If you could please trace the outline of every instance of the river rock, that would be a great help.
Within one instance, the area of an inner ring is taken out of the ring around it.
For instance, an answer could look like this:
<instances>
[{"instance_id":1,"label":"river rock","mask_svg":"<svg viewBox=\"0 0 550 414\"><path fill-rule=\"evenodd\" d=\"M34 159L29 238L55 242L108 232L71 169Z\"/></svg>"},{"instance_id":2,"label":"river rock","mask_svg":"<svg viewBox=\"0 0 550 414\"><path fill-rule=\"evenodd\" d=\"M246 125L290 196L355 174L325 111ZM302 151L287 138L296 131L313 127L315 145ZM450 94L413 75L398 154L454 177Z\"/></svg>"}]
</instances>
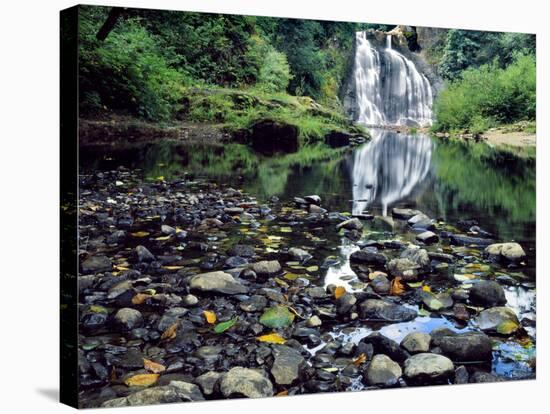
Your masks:
<instances>
[{"instance_id":1,"label":"river rock","mask_svg":"<svg viewBox=\"0 0 550 414\"><path fill-rule=\"evenodd\" d=\"M105 256L99 255L97 256L91 256L85 260L81 263L81 267L82 273L95 273L100 272L107 271L112 269L112 263L111 259Z\"/></svg>"},{"instance_id":2,"label":"river rock","mask_svg":"<svg viewBox=\"0 0 550 414\"><path fill-rule=\"evenodd\" d=\"M422 248L411 247L406 249L400 254L400 258L404 259L408 259L415 263L424 271L428 271L430 267L430 263L431 261L427 250Z\"/></svg>"},{"instance_id":3,"label":"river rock","mask_svg":"<svg viewBox=\"0 0 550 414\"><path fill-rule=\"evenodd\" d=\"M419 293L420 298L426 307L433 311L439 311L445 309L451 308L454 302L450 294L444 292L440 293L434 293L427 291L421 290Z\"/></svg>"},{"instance_id":4,"label":"river rock","mask_svg":"<svg viewBox=\"0 0 550 414\"><path fill-rule=\"evenodd\" d=\"M171 235L176 233L176 229L168 225L163 224L162 226L161 224L161 232L166 235Z\"/></svg>"},{"instance_id":5,"label":"river rock","mask_svg":"<svg viewBox=\"0 0 550 414\"><path fill-rule=\"evenodd\" d=\"M376 272L380 274L375 275L371 282L370 282L369 286L371 286L374 291L375 292L381 295L386 295L390 293L391 285L390 281L389 280L386 275L381 272Z\"/></svg>"},{"instance_id":6,"label":"river rock","mask_svg":"<svg viewBox=\"0 0 550 414\"><path fill-rule=\"evenodd\" d=\"M308 262L307 261L312 258L312 255L310 254L306 251L302 249L294 247L293 247L288 250L288 254L294 259L302 263Z\"/></svg>"},{"instance_id":7,"label":"river rock","mask_svg":"<svg viewBox=\"0 0 550 414\"><path fill-rule=\"evenodd\" d=\"M398 219L407 220L408 220L414 216L415 216L422 213L421 212L417 210L406 208L393 208L392 211L392 216Z\"/></svg>"},{"instance_id":8,"label":"river rock","mask_svg":"<svg viewBox=\"0 0 550 414\"><path fill-rule=\"evenodd\" d=\"M379 332L375 332L360 340L356 352L358 352L364 347L371 347L371 350L365 349L363 353L369 356L373 354L383 354L400 363L404 362L410 355L408 352L401 348L397 342L383 335Z\"/></svg>"},{"instance_id":9,"label":"river rock","mask_svg":"<svg viewBox=\"0 0 550 414\"><path fill-rule=\"evenodd\" d=\"M195 275L189 279L189 289L202 292L214 292L232 295L237 294L247 293L248 288L237 281L230 274L220 271L212 272Z\"/></svg>"},{"instance_id":10,"label":"river rock","mask_svg":"<svg viewBox=\"0 0 550 414\"><path fill-rule=\"evenodd\" d=\"M413 332L406 335L401 342L400 345L402 347L407 351L412 354L426 352L428 352L430 347L431 337L429 334L420 332Z\"/></svg>"},{"instance_id":11,"label":"river rock","mask_svg":"<svg viewBox=\"0 0 550 414\"><path fill-rule=\"evenodd\" d=\"M275 260L265 260L253 264L252 269L256 274L261 275L270 275L279 274L282 270L281 266L279 262Z\"/></svg>"},{"instance_id":12,"label":"river rock","mask_svg":"<svg viewBox=\"0 0 550 414\"><path fill-rule=\"evenodd\" d=\"M470 290L469 295L469 300L475 305L485 306L489 307L503 305L506 303L506 299L504 290L500 284L494 281L485 280L474 284Z\"/></svg>"},{"instance_id":13,"label":"river rock","mask_svg":"<svg viewBox=\"0 0 550 414\"><path fill-rule=\"evenodd\" d=\"M452 245L467 246L473 245L482 246L487 246L493 243L495 240L468 236L456 234L450 234L450 240Z\"/></svg>"},{"instance_id":14,"label":"river rock","mask_svg":"<svg viewBox=\"0 0 550 414\"><path fill-rule=\"evenodd\" d=\"M520 326L518 319L515 313L512 309L505 307L493 307L483 311L474 319L482 331L497 332L506 335L514 333Z\"/></svg>"},{"instance_id":15,"label":"river rock","mask_svg":"<svg viewBox=\"0 0 550 414\"><path fill-rule=\"evenodd\" d=\"M269 397L273 396L273 385L265 375L261 371L242 367L234 367L222 376L220 380L220 392L226 397L239 397L256 398Z\"/></svg>"},{"instance_id":16,"label":"river rock","mask_svg":"<svg viewBox=\"0 0 550 414\"><path fill-rule=\"evenodd\" d=\"M421 267L416 263L408 258L396 258L389 261L386 267L389 273L394 277L400 277L406 282L411 282L416 281L418 277L418 273Z\"/></svg>"},{"instance_id":17,"label":"river rock","mask_svg":"<svg viewBox=\"0 0 550 414\"><path fill-rule=\"evenodd\" d=\"M484 252L490 259L516 263L521 261L526 258L526 254L520 244L513 242L508 243L499 243L490 245L485 248Z\"/></svg>"},{"instance_id":18,"label":"river rock","mask_svg":"<svg viewBox=\"0 0 550 414\"><path fill-rule=\"evenodd\" d=\"M241 244L237 244L235 245L234 245L229 249L227 253L231 256L236 256L240 257L249 258L253 257L255 253L254 248L252 245Z\"/></svg>"},{"instance_id":19,"label":"river rock","mask_svg":"<svg viewBox=\"0 0 550 414\"><path fill-rule=\"evenodd\" d=\"M337 304L337 312L339 315L343 315L349 312L355 304L357 301L356 297L351 293L348 292L338 298L336 302Z\"/></svg>"},{"instance_id":20,"label":"river rock","mask_svg":"<svg viewBox=\"0 0 550 414\"><path fill-rule=\"evenodd\" d=\"M201 388L204 395L209 395L213 394L216 386L220 378L222 377L223 373L211 371L201 375L194 380Z\"/></svg>"},{"instance_id":21,"label":"river rock","mask_svg":"<svg viewBox=\"0 0 550 414\"><path fill-rule=\"evenodd\" d=\"M306 364L305 360L297 350L284 345L273 345L273 353L275 357L271 371L276 383L280 385L290 385L293 383L299 378L301 370L304 368Z\"/></svg>"},{"instance_id":22,"label":"river rock","mask_svg":"<svg viewBox=\"0 0 550 414\"><path fill-rule=\"evenodd\" d=\"M318 327L322 325L322 321L321 320L317 315L313 315L307 320L306 324L309 328L313 328Z\"/></svg>"},{"instance_id":23,"label":"river rock","mask_svg":"<svg viewBox=\"0 0 550 414\"><path fill-rule=\"evenodd\" d=\"M346 220L338 224L337 223L336 229L339 230L343 228L347 230L362 230L363 226L362 222L357 218L353 218Z\"/></svg>"},{"instance_id":24,"label":"river rock","mask_svg":"<svg viewBox=\"0 0 550 414\"><path fill-rule=\"evenodd\" d=\"M227 207L223 209L225 213L231 215L238 215L244 212L244 208L240 207Z\"/></svg>"},{"instance_id":25,"label":"river rock","mask_svg":"<svg viewBox=\"0 0 550 414\"><path fill-rule=\"evenodd\" d=\"M320 205L321 203L321 197L317 195L311 195L303 197L306 202L310 204Z\"/></svg>"},{"instance_id":26,"label":"river rock","mask_svg":"<svg viewBox=\"0 0 550 414\"><path fill-rule=\"evenodd\" d=\"M492 344L490 338L485 334L481 332L472 332L456 333L449 332L437 335L434 340L434 344L440 347L441 352L457 363L471 362L488 361L492 360Z\"/></svg>"},{"instance_id":27,"label":"river rock","mask_svg":"<svg viewBox=\"0 0 550 414\"><path fill-rule=\"evenodd\" d=\"M171 381L168 385L149 388L132 393L126 397L118 398L106 401L101 406L108 408L128 406L137 406L155 404L162 404L179 402L200 401L204 400L202 393L197 385L181 381Z\"/></svg>"},{"instance_id":28,"label":"river rock","mask_svg":"<svg viewBox=\"0 0 550 414\"><path fill-rule=\"evenodd\" d=\"M243 311L248 312L258 312L263 310L267 305L267 297L260 295L252 295L251 297L241 302L239 306Z\"/></svg>"},{"instance_id":29,"label":"river rock","mask_svg":"<svg viewBox=\"0 0 550 414\"><path fill-rule=\"evenodd\" d=\"M368 265L377 267L381 267L385 265L387 260L386 256L384 254L376 252L370 248L366 248L355 252L350 255L350 262L364 265Z\"/></svg>"},{"instance_id":30,"label":"river rock","mask_svg":"<svg viewBox=\"0 0 550 414\"><path fill-rule=\"evenodd\" d=\"M137 328L141 327L143 323L143 317L140 311L130 308L123 308L118 310L114 317L115 324L120 328L127 331Z\"/></svg>"},{"instance_id":31,"label":"river rock","mask_svg":"<svg viewBox=\"0 0 550 414\"><path fill-rule=\"evenodd\" d=\"M404 376L406 377L407 381L413 384L432 384L443 383L449 380L454 374L454 366L452 361L448 358L442 355L427 353L420 353L412 356L405 361L404 368Z\"/></svg>"},{"instance_id":32,"label":"river rock","mask_svg":"<svg viewBox=\"0 0 550 414\"><path fill-rule=\"evenodd\" d=\"M139 245L135 248L135 252L139 262L150 262L155 260L155 256L144 246L143 245Z\"/></svg>"},{"instance_id":33,"label":"river rock","mask_svg":"<svg viewBox=\"0 0 550 414\"><path fill-rule=\"evenodd\" d=\"M430 244L437 243L439 239L439 237L434 232L430 231L424 231L416 236L416 239L427 245Z\"/></svg>"},{"instance_id":34,"label":"river rock","mask_svg":"<svg viewBox=\"0 0 550 414\"><path fill-rule=\"evenodd\" d=\"M398 383L399 379L402 375L402 371L400 366L386 355L378 354L373 357L365 372L365 377L367 384L378 386L392 386Z\"/></svg>"},{"instance_id":35,"label":"river rock","mask_svg":"<svg viewBox=\"0 0 550 414\"><path fill-rule=\"evenodd\" d=\"M413 320L417 315L417 311L407 307L378 299L367 299L359 305L359 314L362 319L379 320L390 322L403 322Z\"/></svg>"},{"instance_id":36,"label":"river rock","mask_svg":"<svg viewBox=\"0 0 550 414\"><path fill-rule=\"evenodd\" d=\"M433 222L427 215L423 213L420 213L410 218L407 222L410 226L416 229L421 229L430 230L434 228L435 228Z\"/></svg>"}]
</instances>

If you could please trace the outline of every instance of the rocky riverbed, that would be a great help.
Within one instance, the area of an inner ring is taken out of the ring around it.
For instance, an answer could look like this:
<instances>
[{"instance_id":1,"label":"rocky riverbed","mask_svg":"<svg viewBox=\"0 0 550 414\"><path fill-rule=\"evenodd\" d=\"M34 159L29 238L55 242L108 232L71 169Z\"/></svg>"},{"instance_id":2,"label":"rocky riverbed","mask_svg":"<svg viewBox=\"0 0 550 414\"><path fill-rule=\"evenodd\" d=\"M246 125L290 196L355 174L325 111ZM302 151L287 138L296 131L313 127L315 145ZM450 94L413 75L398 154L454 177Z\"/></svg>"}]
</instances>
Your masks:
<instances>
[{"instance_id":1,"label":"rocky riverbed","mask_svg":"<svg viewBox=\"0 0 550 414\"><path fill-rule=\"evenodd\" d=\"M80 176L79 237L80 270L79 283L79 382L82 407L111 407L224 398L281 396L308 393L535 378L535 285L522 271L528 259L522 245L498 238L483 229L483 224L469 220L448 224L411 208L394 208L388 216L327 211L320 196L310 195L292 199L271 198L262 203L244 191L188 175L173 180L144 178L139 170L118 169Z\"/></svg>"}]
</instances>

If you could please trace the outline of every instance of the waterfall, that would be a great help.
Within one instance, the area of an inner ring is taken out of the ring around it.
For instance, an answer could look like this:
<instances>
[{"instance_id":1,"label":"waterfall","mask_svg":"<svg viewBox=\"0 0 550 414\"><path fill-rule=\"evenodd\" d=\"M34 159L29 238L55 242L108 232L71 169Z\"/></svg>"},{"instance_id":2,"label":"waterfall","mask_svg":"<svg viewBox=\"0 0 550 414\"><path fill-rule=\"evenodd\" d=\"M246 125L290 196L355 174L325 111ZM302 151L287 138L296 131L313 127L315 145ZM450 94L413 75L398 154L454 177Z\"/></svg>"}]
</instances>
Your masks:
<instances>
[{"instance_id":1,"label":"waterfall","mask_svg":"<svg viewBox=\"0 0 550 414\"><path fill-rule=\"evenodd\" d=\"M386 35L386 47L378 49L367 39L366 32L356 32L356 41L355 72L354 70L357 112L356 121L368 125L395 125L424 126L431 125L432 117L432 88L427 78L418 71L414 63L396 50L392 48L392 35Z\"/></svg>"},{"instance_id":2,"label":"waterfall","mask_svg":"<svg viewBox=\"0 0 550 414\"><path fill-rule=\"evenodd\" d=\"M369 207L376 205L381 205L383 215L387 215L388 206L406 198L412 194L414 189L425 180L430 170L433 147L433 142L428 136L399 134L385 130L372 130L373 138L369 143L361 147L355 152L351 169L351 173L353 185L353 214L359 214Z\"/></svg>"}]
</instances>

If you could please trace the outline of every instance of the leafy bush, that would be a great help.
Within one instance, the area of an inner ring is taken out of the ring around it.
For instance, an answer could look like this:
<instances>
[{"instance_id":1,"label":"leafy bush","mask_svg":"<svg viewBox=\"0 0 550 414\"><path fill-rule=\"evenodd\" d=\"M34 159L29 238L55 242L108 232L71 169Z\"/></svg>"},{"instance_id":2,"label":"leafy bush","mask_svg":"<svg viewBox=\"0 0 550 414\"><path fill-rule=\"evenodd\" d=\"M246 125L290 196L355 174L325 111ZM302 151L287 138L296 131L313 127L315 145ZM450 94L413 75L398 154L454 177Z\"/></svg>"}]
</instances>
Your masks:
<instances>
[{"instance_id":1,"label":"leafy bush","mask_svg":"<svg viewBox=\"0 0 550 414\"><path fill-rule=\"evenodd\" d=\"M289 82L292 77L290 73L290 69L285 54L277 51L272 48L268 52L258 74L258 82L259 86L269 92L284 92L288 86Z\"/></svg>"},{"instance_id":2,"label":"leafy bush","mask_svg":"<svg viewBox=\"0 0 550 414\"><path fill-rule=\"evenodd\" d=\"M464 71L458 79L449 83L445 89L441 91L435 102L435 113L436 119L435 130L444 130L469 129L473 132L481 132L496 125L524 120L534 120L536 115L536 69L534 55L516 55L512 63L503 70L495 63L484 65L477 69L470 68Z\"/></svg>"},{"instance_id":3,"label":"leafy bush","mask_svg":"<svg viewBox=\"0 0 550 414\"><path fill-rule=\"evenodd\" d=\"M173 68L162 53L155 38L134 20L128 21L122 26L117 28L103 41L96 40L95 35L98 28L97 20L82 18L80 29L80 52L79 57L80 71L81 111L88 113L102 110L117 110L153 120L167 119L173 114L183 93L186 77L184 73ZM82 9L83 14L89 9Z\"/></svg>"}]
</instances>

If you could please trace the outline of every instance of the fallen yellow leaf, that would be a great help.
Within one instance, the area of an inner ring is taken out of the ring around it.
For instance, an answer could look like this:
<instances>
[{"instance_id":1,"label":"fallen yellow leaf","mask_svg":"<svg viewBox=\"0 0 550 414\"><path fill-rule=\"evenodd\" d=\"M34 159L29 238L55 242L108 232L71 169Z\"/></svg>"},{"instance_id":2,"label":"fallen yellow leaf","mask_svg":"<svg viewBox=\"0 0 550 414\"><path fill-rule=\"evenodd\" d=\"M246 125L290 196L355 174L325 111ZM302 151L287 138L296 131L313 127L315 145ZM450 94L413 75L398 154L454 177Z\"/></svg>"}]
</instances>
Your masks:
<instances>
[{"instance_id":1,"label":"fallen yellow leaf","mask_svg":"<svg viewBox=\"0 0 550 414\"><path fill-rule=\"evenodd\" d=\"M148 236L150 233L146 231L139 231L137 232L131 233L132 236L140 238Z\"/></svg>"},{"instance_id":2,"label":"fallen yellow leaf","mask_svg":"<svg viewBox=\"0 0 550 414\"><path fill-rule=\"evenodd\" d=\"M182 266L162 266L163 269L170 270L178 270L184 267Z\"/></svg>"},{"instance_id":3,"label":"fallen yellow leaf","mask_svg":"<svg viewBox=\"0 0 550 414\"><path fill-rule=\"evenodd\" d=\"M205 310L203 313L207 322L210 324L212 324L216 323L217 319L216 315L215 313L211 311Z\"/></svg>"},{"instance_id":4,"label":"fallen yellow leaf","mask_svg":"<svg viewBox=\"0 0 550 414\"><path fill-rule=\"evenodd\" d=\"M397 277L393 279L391 284L390 295L402 295L405 291L404 285L401 282L401 277Z\"/></svg>"},{"instance_id":5,"label":"fallen yellow leaf","mask_svg":"<svg viewBox=\"0 0 550 414\"><path fill-rule=\"evenodd\" d=\"M274 395L277 397L286 396L288 396L289 393L288 390L284 390Z\"/></svg>"},{"instance_id":6,"label":"fallen yellow leaf","mask_svg":"<svg viewBox=\"0 0 550 414\"><path fill-rule=\"evenodd\" d=\"M132 299L132 303L135 305L140 305L144 303L147 299L151 297L151 295L143 293L137 293Z\"/></svg>"},{"instance_id":7,"label":"fallen yellow leaf","mask_svg":"<svg viewBox=\"0 0 550 414\"><path fill-rule=\"evenodd\" d=\"M158 374L166 370L166 367L161 364L155 362L147 359L143 358L144 366L145 369L155 374Z\"/></svg>"},{"instance_id":8,"label":"fallen yellow leaf","mask_svg":"<svg viewBox=\"0 0 550 414\"><path fill-rule=\"evenodd\" d=\"M169 340L175 338L177 333L178 322L177 322L173 324L166 329L161 336L160 340Z\"/></svg>"},{"instance_id":9,"label":"fallen yellow leaf","mask_svg":"<svg viewBox=\"0 0 550 414\"><path fill-rule=\"evenodd\" d=\"M124 381L125 384L130 387L133 386L149 386L157 382L158 378L159 378L159 374L139 374L133 376L129 378Z\"/></svg>"},{"instance_id":10,"label":"fallen yellow leaf","mask_svg":"<svg viewBox=\"0 0 550 414\"><path fill-rule=\"evenodd\" d=\"M353 360L353 364L356 366L358 366L364 363L367 359L365 354L363 353L361 353L358 357Z\"/></svg>"},{"instance_id":11,"label":"fallen yellow leaf","mask_svg":"<svg viewBox=\"0 0 550 414\"><path fill-rule=\"evenodd\" d=\"M283 344L287 341L286 340L278 334L274 332L270 334L266 334L258 337L256 339L261 342L272 343L279 344Z\"/></svg>"},{"instance_id":12,"label":"fallen yellow leaf","mask_svg":"<svg viewBox=\"0 0 550 414\"><path fill-rule=\"evenodd\" d=\"M431 290L430 286L426 285L425 284L422 288L423 291L427 292L431 292Z\"/></svg>"},{"instance_id":13,"label":"fallen yellow leaf","mask_svg":"<svg viewBox=\"0 0 550 414\"><path fill-rule=\"evenodd\" d=\"M346 293L346 291L345 287L341 286L337 286L334 292L334 295L335 299L338 299Z\"/></svg>"}]
</instances>

